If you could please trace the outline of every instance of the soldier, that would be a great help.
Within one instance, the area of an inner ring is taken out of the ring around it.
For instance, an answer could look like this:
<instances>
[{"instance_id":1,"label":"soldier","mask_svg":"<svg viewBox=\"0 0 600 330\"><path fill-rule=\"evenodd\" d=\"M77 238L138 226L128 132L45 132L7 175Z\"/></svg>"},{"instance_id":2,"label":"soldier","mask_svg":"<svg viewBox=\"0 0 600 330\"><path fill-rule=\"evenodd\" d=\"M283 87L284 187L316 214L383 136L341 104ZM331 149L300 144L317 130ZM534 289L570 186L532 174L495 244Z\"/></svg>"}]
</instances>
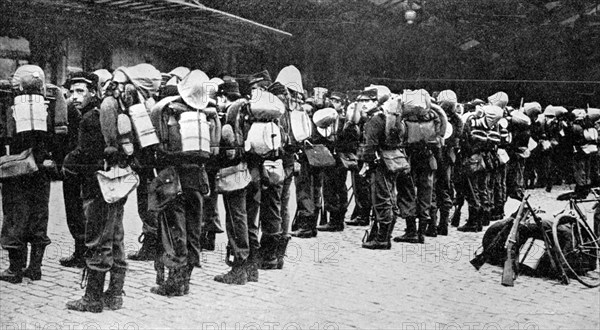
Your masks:
<instances>
[{"instance_id":1,"label":"soldier","mask_svg":"<svg viewBox=\"0 0 600 330\"><path fill-rule=\"evenodd\" d=\"M412 172L412 179L399 174L396 184L399 190L398 197L398 208L406 220L406 227L404 235L394 238L395 242L424 243L424 233L431 224L431 233L437 233L437 229L433 223L430 214L433 193L434 173L438 167L433 151L440 149L440 140L445 133L447 121L444 111L436 105L431 103L429 92L421 89L416 91L405 91L402 96L402 114L406 127L407 135L406 142L407 146L406 150L409 158ZM414 130L417 126L426 128L426 131ZM413 183L416 188L416 196L413 187Z\"/></svg>"},{"instance_id":2,"label":"soldier","mask_svg":"<svg viewBox=\"0 0 600 330\"><path fill-rule=\"evenodd\" d=\"M347 119L344 113L345 108L344 103L344 95L338 92L333 92L330 97L331 103L338 114L338 118L332 127L333 133L331 136L332 142L330 146L330 150L335 157L337 165L332 168L326 169L324 173L323 193L325 206L326 211L330 213L329 221L324 225L316 227L320 231L343 231L344 227L344 221L347 210L348 191L346 185L347 178L349 167L344 161L348 159L350 153L356 149L358 141L358 134L351 134L356 130L346 130Z\"/></svg>"},{"instance_id":3,"label":"soldier","mask_svg":"<svg viewBox=\"0 0 600 330\"><path fill-rule=\"evenodd\" d=\"M102 312L104 306L113 310L120 309L123 303L122 296L127 264L125 259L123 219L124 205L127 199L123 198L113 203L106 202L101 191L95 172L104 168L114 168L133 162L118 141L117 117L122 106L129 107L132 96L126 90L125 84L127 80L122 74L120 78L115 76L115 84L110 96L105 98L100 107L89 110L83 115L80 127L80 132L77 148L69 154L63 166L66 171L80 174L83 178L82 193L84 212L86 217L85 240L87 248L86 259L87 286L85 294L81 299L68 302L67 309L79 311ZM95 93L97 78L91 83L74 83L70 89L75 92L84 85ZM103 292L105 275L109 270L111 275L108 291Z\"/></svg>"},{"instance_id":4,"label":"soldier","mask_svg":"<svg viewBox=\"0 0 600 330\"><path fill-rule=\"evenodd\" d=\"M572 111L573 120L566 130L566 138L572 143L574 151L573 170L575 181L574 195L578 198L586 198L590 191L591 181L590 170L591 172L591 160L598 152L598 148L596 142L598 138L598 134L593 122L588 116L584 109L576 109Z\"/></svg>"},{"instance_id":5,"label":"soldier","mask_svg":"<svg viewBox=\"0 0 600 330\"><path fill-rule=\"evenodd\" d=\"M369 226L372 207L369 177L360 174L358 169L363 168L363 162L359 158L357 166L357 170L352 171L351 174L355 205L349 221L345 223L350 226ZM364 125L367 120L364 114L373 107L373 102L377 103L377 99L367 99L367 95L362 95L359 102L358 96L357 98L355 108L356 117L359 121L355 122L351 122L348 129L357 131L363 134L364 132ZM353 150L357 155L359 152L358 147L360 146L356 145L357 150Z\"/></svg>"},{"instance_id":6,"label":"soldier","mask_svg":"<svg viewBox=\"0 0 600 330\"><path fill-rule=\"evenodd\" d=\"M445 142L441 149L440 157L438 163L438 169L435 175L435 187L434 194L435 198L432 202L432 217L436 216L438 208L440 212L439 225L435 220L431 222L437 226L437 233L433 232L433 228L424 234L435 237L438 234L445 236L448 234L448 223L450 210L453 204L453 195L452 174L454 171L454 165L456 161L456 150L459 146L460 136L462 134L463 122L456 110L457 108L457 96L452 90L445 90L438 94L437 101L440 106L445 112L448 118L448 125L451 129L451 135L445 136Z\"/></svg>"},{"instance_id":7,"label":"soldier","mask_svg":"<svg viewBox=\"0 0 600 330\"><path fill-rule=\"evenodd\" d=\"M395 193L395 182L398 172L409 172L408 163L406 156L401 148L405 128L399 116L385 114L381 106L383 95L381 90L375 89L366 89L356 101L368 103L368 109L365 113L368 119L364 127L365 144L363 146L364 153L359 154L370 178L371 186L371 202L374 207L375 219L372 224L370 232L362 243L362 247L368 249L391 249L391 237L396 220L393 209L396 198Z\"/></svg>"},{"instance_id":8,"label":"soldier","mask_svg":"<svg viewBox=\"0 0 600 330\"><path fill-rule=\"evenodd\" d=\"M458 228L459 231L468 232L477 232L482 230L482 215L489 196L486 187L488 187L488 174L486 170L487 163L484 158L484 153L489 152L490 144L488 136L502 116L503 110L497 106L487 105L477 107L476 111L467 116L461 141L462 164L461 175L463 181L461 184L463 193L469 205L469 215L466 224Z\"/></svg>"},{"instance_id":9,"label":"soldier","mask_svg":"<svg viewBox=\"0 0 600 330\"><path fill-rule=\"evenodd\" d=\"M85 244L85 216L83 210L83 202L81 198L81 186L84 182L84 178L81 174L69 172L67 168L63 168L63 194L65 205L65 209L67 224L70 232L75 242L75 246L73 254L68 257L58 260L62 266L83 268L85 264L84 254L86 249ZM90 111L99 108L100 103L100 99L96 93L96 89L88 89L88 86L97 80L96 76L85 72L78 72L73 74L67 84L71 92L70 103L68 111L69 117L69 152L76 149L80 122L83 115Z\"/></svg>"},{"instance_id":10,"label":"soldier","mask_svg":"<svg viewBox=\"0 0 600 330\"><path fill-rule=\"evenodd\" d=\"M41 267L45 249L51 242L47 235L49 210L50 180L49 172L55 168L55 163L51 159L51 148L54 131L44 103L45 90L44 73L40 67L33 65L24 65L16 69L12 79L14 102L11 108L5 108L9 111L1 116L6 120L5 133L1 136L4 147L0 152L4 162L9 155L27 154L28 166L17 166L18 172L1 169L3 222L0 237L0 245L7 250L10 264L8 269L0 273L0 280L12 283L21 283L24 276L34 280L41 280ZM27 262L27 243L31 244L29 267L25 269ZM56 112L66 113L66 109L55 109ZM35 162L35 168L31 163Z\"/></svg>"},{"instance_id":11,"label":"soldier","mask_svg":"<svg viewBox=\"0 0 600 330\"><path fill-rule=\"evenodd\" d=\"M208 125L202 126L202 118L206 119L206 107L208 103L207 90L208 76L200 70L193 70L177 84L180 97L165 98L156 104L151 112L152 124L157 130L158 138L160 142L157 151L156 168L173 180L180 179L181 193L168 201L158 215L160 246L155 263L158 272L157 281L158 286L150 289L152 293L165 296L180 296L188 293L190 277L194 267L200 266L200 241L203 210L203 197L209 193L209 185L204 165L210 154L210 141L202 140L210 135ZM164 280L160 276L162 265L169 269L168 279Z\"/></svg>"},{"instance_id":12,"label":"soldier","mask_svg":"<svg viewBox=\"0 0 600 330\"><path fill-rule=\"evenodd\" d=\"M234 175L236 186L227 191L222 192L225 207L226 227L228 240L227 251L227 263L233 267L229 272L214 277L215 281L227 284L245 285L247 281L258 282L259 273L258 268L258 249L250 249L246 202L246 187L250 180L247 170L247 165L243 151L243 131L244 107L248 106L248 101L240 95L237 81L226 81L219 86L218 97L219 107L225 109L226 115L223 128L223 137L221 143L220 154L216 161L222 169L217 172L217 176L224 175ZM244 182L243 186L238 184Z\"/></svg>"}]
</instances>

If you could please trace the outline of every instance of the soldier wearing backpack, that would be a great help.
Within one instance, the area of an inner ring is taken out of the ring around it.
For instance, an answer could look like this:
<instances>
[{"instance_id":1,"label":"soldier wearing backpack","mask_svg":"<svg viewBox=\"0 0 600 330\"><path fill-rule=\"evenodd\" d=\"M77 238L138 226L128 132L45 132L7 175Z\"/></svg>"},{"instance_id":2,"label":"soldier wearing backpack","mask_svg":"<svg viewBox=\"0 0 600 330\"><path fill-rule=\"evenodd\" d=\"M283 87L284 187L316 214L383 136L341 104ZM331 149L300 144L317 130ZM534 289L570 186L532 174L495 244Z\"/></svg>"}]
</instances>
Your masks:
<instances>
[{"instance_id":1,"label":"soldier wearing backpack","mask_svg":"<svg viewBox=\"0 0 600 330\"><path fill-rule=\"evenodd\" d=\"M396 183L399 190L398 206L406 220L406 227L404 235L394 238L395 242L423 243L426 229L430 225L432 232L437 230L431 219L430 212L433 194L433 184L434 174L438 167L434 152L440 148L440 144L446 129L447 119L443 110L436 105L432 105L429 93L423 89L415 91L406 90L402 95L402 115L406 128L406 148L412 171L412 177L406 178L399 176ZM414 192L413 183L416 188L416 196Z\"/></svg>"},{"instance_id":2,"label":"soldier wearing backpack","mask_svg":"<svg viewBox=\"0 0 600 330\"><path fill-rule=\"evenodd\" d=\"M247 112L248 101L240 95L237 81L225 81L218 89L218 106L224 109L225 114L220 151L214 162L221 168L216 172L215 185L218 193L222 194L225 210L225 221L228 240L226 263L232 267L229 272L214 277L215 281L227 284L245 285L248 281L258 282L258 276L259 250L255 241L251 247L246 204L247 194L247 187L251 179L244 151L244 134L245 116Z\"/></svg>"},{"instance_id":3,"label":"soldier wearing backpack","mask_svg":"<svg viewBox=\"0 0 600 330\"><path fill-rule=\"evenodd\" d=\"M435 237L437 234L447 236L450 210L453 204L453 192L452 175L457 156L456 155L463 126L462 120L457 112L457 96L452 90L443 90L438 95L437 102L447 115L448 119L448 124L443 144L439 154L439 159L437 159L438 167L434 177L434 197L432 200L432 207L431 214L433 226L426 231L425 235ZM436 221L438 208L440 213L439 222ZM433 231L437 225L437 232Z\"/></svg>"},{"instance_id":4,"label":"soldier wearing backpack","mask_svg":"<svg viewBox=\"0 0 600 330\"><path fill-rule=\"evenodd\" d=\"M179 182L179 194L173 194L165 201L158 214L159 251L155 264L158 273L157 280L158 286L151 289L152 293L165 296L180 296L188 293L190 277L194 267L200 266L200 241L203 210L203 199L210 191L209 184L204 165L211 155L211 134L209 122L211 116L216 116L216 110L207 108L208 102L207 89L208 76L200 70L193 70L176 85L180 95L164 98L152 108L151 118L158 135L159 144L156 150L156 160L154 166L159 174L157 180L164 182ZM160 276L164 265L170 271L166 280Z\"/></svg>"},{"instance_id":5,"label":"soldier wearing backpack","mask_svg":"<svg viewBox=\"0 0 600 330\"><path fill-rule=\"evenodd\" d=\"M467 232L477 232L482 230L482 218L489 196L487 191L488 183L488 173L486 170L488 163L484 158L484 154L489 151L494 142L490 141L498 138L496 137L489 138L490 133L494 133L498 122L502 116L503 110L496 106L486 105L476 107L476 111L467 114L465 120L465 124L461 141L461 155L462 159L461 170L461 181L462 191L469 205L469 215L466 224L457 230Z\"/></svg>"},{"instance_id":6,"label":"soldier wearing backpack","mask_svg":"<svg viewBox=\"0 0 600 330\"><path fill-rule=\"evenodd\" d=\"M337 113L338 117L332 125L334 126L326 129L318 128L319 133L323 131L325 135L329 134L329 138L331 142L329 146L330 150L336 159L336 166L325 170L324 174L323 193L325 208L330 214L329 221L324 225L316 227L320 231L343 231L344 227L344 220L347 209L348 191L346 185L348 171L356 169L357 165L357 161L353 153L357 146L359 138L355 129L348 129L348 120L344 114L343 94L337 92L333 92L330 97L333 108Z\"/></svg>"},{"instance_id":7,"label":"soldier wearing backpack","mask_svg":"<svg viewBox=\"0 0 600 330\"><path fill-rule=\"evenodd\" d=\"M110 169L115 172L120 168L128 168L134 161L131 154L120 143L118 118L124 109L129 107L137 95L134 95L135 87L126 87L128 80L124 74L116 75L110 96L106 96L99 108L93 108L83 114L77 148L68 155L63 166L64 171L80 174L84 180L81 193L86 220L85 239L87 249L86 264L87 282L85 294L81 299L67 302L67 309L85 312L86 311L97 313L102 312L104 307L114 310L122 308L122 297L127 265L125 257L123 219L124 205L127 200L126 196L110 203L105 198L97 177L97 171ZM110 283L107 291L103 292L106 272L110 272ZM97 81L85 84L90 91L97 89ZM75 82L71 87L72 91L77 92L79 83Z\"/></svg>"},{"instance_id":8,"label":"soldier wearing backpack","mask_svg":"<svg viewBox=\"0 0 600 330\"><path fill-rule=\"evenodd\" d=\"M2 185L2 199L3 221L0 242L3 248L7 250L10 264L8 268L0 273L0 280L12 283L21 283L24 276L36 281L41 278L41 267L45 249L51 242L47 235L49 210L48 206L50 194L50 171L55 170L55 164L51 157L53 141L58 117L63 115L66 120L66 105L63 101L63 108L47 109L45 102L46 88L44 71L39 67L34 65L24 65L17 68L12 79L12 95L6 98L12 106L2 106L4 113L0 116L3 120L1 140L3 147L0 151L0 181ZM27 244L31 244L30 260L27 268Z\"/></svg>"}]
</instances>

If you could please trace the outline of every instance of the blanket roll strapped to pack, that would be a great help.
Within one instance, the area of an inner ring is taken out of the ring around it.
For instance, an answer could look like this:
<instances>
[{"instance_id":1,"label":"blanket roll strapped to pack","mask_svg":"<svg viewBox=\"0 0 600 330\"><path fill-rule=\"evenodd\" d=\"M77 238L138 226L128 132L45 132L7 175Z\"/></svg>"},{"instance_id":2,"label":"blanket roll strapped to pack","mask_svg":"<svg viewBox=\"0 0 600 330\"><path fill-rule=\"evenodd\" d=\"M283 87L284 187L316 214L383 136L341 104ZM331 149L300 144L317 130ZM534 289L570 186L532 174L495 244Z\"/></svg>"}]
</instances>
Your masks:
<instances>
[{"instance_id":1,"label":"blanket roll strapped to pack","mask_svg":"<svg viewBox=\"0 0 600 330\"><path fill-rule=\"evenodd\" d=\"M47 106L45 102L45 98L41 95L34 94L18 95L14 99L14 104L12 108L12 116L15 122L15 127L16 133L20 133L28 131L41 131L48 132L48 117Z\"/></svg>"},{"instance_id":2,"label":"blanket roll strapped to pack","mask_svg":"<svg viewBox=\"0 0 600 330\"><path fill-rule=\"evenodd\" d=\"M182 143L182 151L200 151L208 156L211 152L210 127L206 117L206 114L200 111L189 111L181 113L179 121Z\"/></svg>"},{"instance_id":3,"label":"blanket roll strapped to pack","mask_svg":"<svg viewBox=\"0 0 600 330\"><path fill-rule=\"evenodd\" d=\"M245 141L245 151L251 153L261 156L265 156L271 152L278 150L281 146L282 141L281 136L281 129L275 122L253 122L247 134L247 137Z\"/></svg>"},{"instance_id":4,"label":"blanket roll strapped to pack","mask_svg":"<svg viewBox=\"0 0 600 330\"><path fill-rule=\"evenodd\" d=\"M264 122L278 120L285 113L285 104L276 96L266 90L253 89L251 93L250 106L252 120L255 121Z\"/></svg>"},{"instance_id":5,"label":"blanket roll strapped to pack","mask_svg":"<svg viewBox=\"0 0 600 330\"><path fill-rule=\"evenodd\" d=\"M129 109L129 115L131 119L137 135L138 140L142 148L157 144L159 143L155 128L152 124L151 120L145 105L143 104L132 105Z\"/></svg>"}]
</instances>

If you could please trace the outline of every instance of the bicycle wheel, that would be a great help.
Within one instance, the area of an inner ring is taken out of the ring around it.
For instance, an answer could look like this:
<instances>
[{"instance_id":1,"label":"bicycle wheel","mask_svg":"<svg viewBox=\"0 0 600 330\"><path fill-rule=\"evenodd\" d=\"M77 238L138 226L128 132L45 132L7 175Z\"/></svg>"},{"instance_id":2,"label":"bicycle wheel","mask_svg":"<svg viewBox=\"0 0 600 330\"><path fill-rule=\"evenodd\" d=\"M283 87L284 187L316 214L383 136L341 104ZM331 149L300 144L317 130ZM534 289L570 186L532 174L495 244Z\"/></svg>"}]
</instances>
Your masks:
<instances>
[{"instance_id":1,"label":"bicycle wheel","mask_svg":"<svg viewBox=\"0 0 600 330\"><path fill-rule=\"evenodd\" d=\"M584 285L591 288L600 286L600 244L599 240L587 224L583 221L571 215L563 215L557 219L553 224L552 231L557 254L564 269L574 278Z\"/></svg>"}]
</instances>

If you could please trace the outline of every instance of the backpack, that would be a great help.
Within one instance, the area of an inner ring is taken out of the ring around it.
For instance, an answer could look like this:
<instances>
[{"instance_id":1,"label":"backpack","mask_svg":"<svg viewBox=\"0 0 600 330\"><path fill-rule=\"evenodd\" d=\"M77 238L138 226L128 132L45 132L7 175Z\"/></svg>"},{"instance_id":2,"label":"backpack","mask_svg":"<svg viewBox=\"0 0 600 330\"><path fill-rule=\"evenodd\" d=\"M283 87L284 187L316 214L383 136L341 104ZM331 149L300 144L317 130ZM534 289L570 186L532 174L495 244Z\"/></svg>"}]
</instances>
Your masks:
<instances>
[{"instance_id":1,"label":"backpack","mask_svg":"<svg viewBox=\"0 0 600 330\"><path fill-rule=\"evenodd\" d=\"M250 116L253 121L265 122L269 121L278 120L285 113L285 105L278 97L265 90L253 89L251 93L251 99L249 102Z\"/></svg>"},{"instance_id":2,"label":"backpack","mask_svg":"<svg viewBox=\"0 0 600 330\"><path fill-rule=\"evenodd\" d=\"M298 107L287 112L289 116L290 134L290 143L293 145L299 145L312 136L312 122L309 116L305 107Z\"/></svg>"},{"instance_id":3,"label":"backpack","mask_svg":"<svg viewBox=\"0 0 600 330\"><path fill-rule=\"evenodd\" d=\"M264 157L268 156L272 152L277 151L281 146L281 130L279 126L276 122L255 122L251 124L245 140L245 151Z\"/></svg>"},{"instance_id":4,"label":"backpack","mask_svg":"<svg viewBox=\"0 0 600 330\"><path fill-rule=\"evenodd\" d=\"M47 105L44 96L36 94L22 94L14 97L14 102L11 111L12 112L10 117L8 117L10 124L13 119L14 121L14 132L19 133L30 131L42 131L47 132L49 124ZM13 131L9 128L9 132Z\"/></svg>"},{"instance_id":5,"label":"backpack","mask_svg":"<svg viewBox=\"0 0 600 330\"><path fill-rule=\"evenodd\" d=\"M385 146L394 146L402 144L402 139L406 131L406 126L403 120L401 115L397 113L386 113L385 116Z\"/></svg>"},{"instance_id":6,"label":"backpack","mask_svg":"<svg viewBox=\"0 0 600 330\"><path fill-rule=\"evenodd\" d=\"M437 134L435 121L437 117L432 110L428 113L423 115L412 115L404 117L404 122L406 126L406 138L405 140L407 144L415 144L436 142L438 134Z\"/></svg>"}]
</instances>

